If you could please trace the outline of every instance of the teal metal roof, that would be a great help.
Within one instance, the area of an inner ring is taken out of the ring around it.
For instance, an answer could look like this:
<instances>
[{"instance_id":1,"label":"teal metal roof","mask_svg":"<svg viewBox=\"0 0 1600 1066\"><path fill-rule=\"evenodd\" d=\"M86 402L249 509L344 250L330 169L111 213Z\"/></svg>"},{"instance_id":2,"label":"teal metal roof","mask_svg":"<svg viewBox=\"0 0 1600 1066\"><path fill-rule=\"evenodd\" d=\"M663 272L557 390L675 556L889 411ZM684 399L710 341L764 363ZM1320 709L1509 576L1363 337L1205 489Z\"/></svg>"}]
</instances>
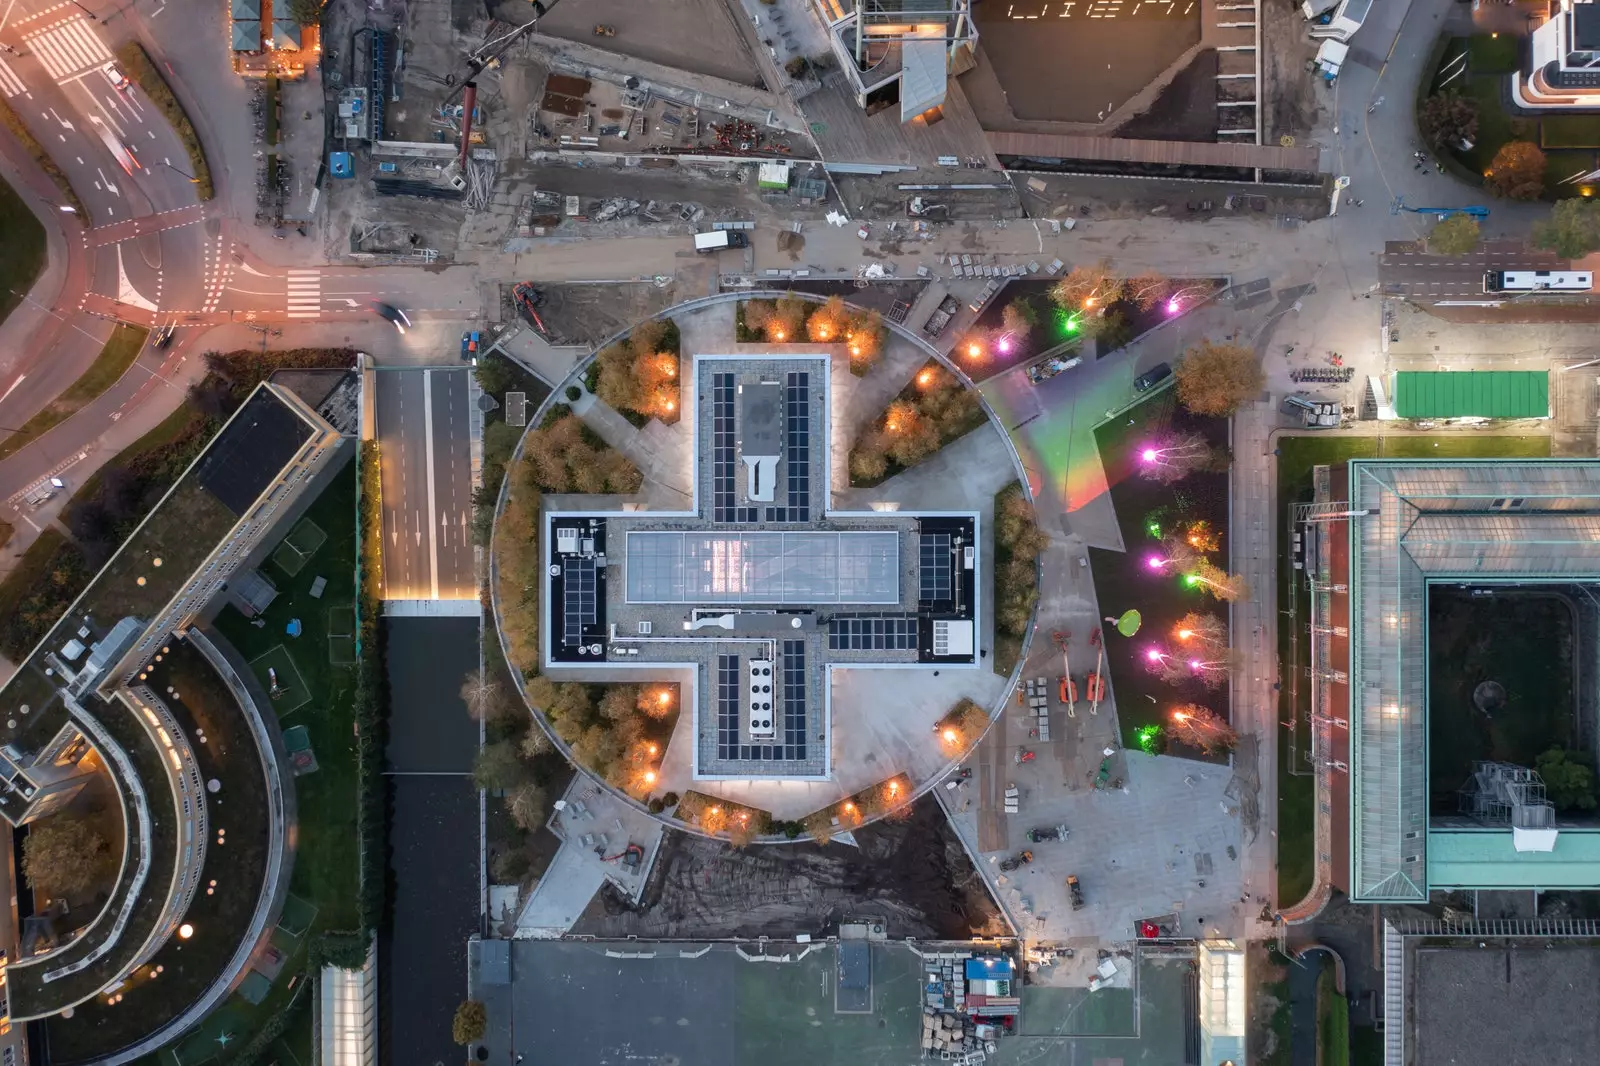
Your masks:
<instances>
[{"instance_id":1,"label":"teal metal roof","mask_svg":"<svg viewBox=\"0 0 1600 1066\"><path fill-rule=\"evenodd\" d=\"M1600 883L1600 830L1560 830L1552 852L1519 852L1514 849L1512 829L1430 830L1427 835L1427 876L1430 889L1468 888L1487 889L1591 889Z\"/></svg>"},{"instance_id":2,"label":"teal metal roof","mask_svg":"<svg viewBox=\"0 0 1600 1066\"><path fill-rule=\"evenodd\" d=\"M1394 406L1400 418L1447 418L1470 417L1497 418L1543 418L1549 416L1548 371L1400 371L1395 374Z\"/></svg>"}]
</instances>

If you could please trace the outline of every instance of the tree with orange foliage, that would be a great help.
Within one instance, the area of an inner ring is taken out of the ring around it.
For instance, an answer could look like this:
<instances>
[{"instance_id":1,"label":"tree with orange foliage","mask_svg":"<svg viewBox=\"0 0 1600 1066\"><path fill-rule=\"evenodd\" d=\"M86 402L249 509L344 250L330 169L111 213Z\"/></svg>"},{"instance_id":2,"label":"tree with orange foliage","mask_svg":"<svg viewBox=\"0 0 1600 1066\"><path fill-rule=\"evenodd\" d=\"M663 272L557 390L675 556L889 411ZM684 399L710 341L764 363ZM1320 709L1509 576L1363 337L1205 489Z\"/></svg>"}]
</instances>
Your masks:
<instances>
[{"instance_id":1,"label":"tree with orange foliage","mask_svg":"<svg viewBox=\"0 0 1600 1066\"><path fill-rule=\"evenodd\" d=\"M1513 140L1506 143L1499 149L1485 174L1485 185L1499 195L1509 199L1530 201L1539 199L1543 195L1546 160L1544 152L1533 142Z\"/></svg>"}]
</instances>

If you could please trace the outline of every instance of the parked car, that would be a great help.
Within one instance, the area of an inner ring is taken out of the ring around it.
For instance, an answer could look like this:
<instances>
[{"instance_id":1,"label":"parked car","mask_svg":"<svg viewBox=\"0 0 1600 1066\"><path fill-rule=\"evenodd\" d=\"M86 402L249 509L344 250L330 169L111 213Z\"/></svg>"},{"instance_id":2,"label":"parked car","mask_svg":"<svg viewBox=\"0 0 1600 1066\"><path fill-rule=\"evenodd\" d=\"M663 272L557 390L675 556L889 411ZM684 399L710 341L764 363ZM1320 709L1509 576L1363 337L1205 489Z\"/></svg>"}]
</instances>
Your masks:
<instances>
[{"instance_id":1,"label":"parked car","mask_svg":"<svg viewBox=\"0 0 1600 1066\"><path fill-rule=\"evenodd\" d=\"M480 331L463 331L461 343L461 359L465 361L475 357L479 350L480 338Z\"/></svg>"},{"instance_id":2,"label":"parked car","mask_svg":"<svg viewBox=\"0 0 1600 1066\"><path fill-rule=\"evenodd\" d=\"M1167 363L1163 362L1148 370L1134 379L1133 385L1136 392L1146 392L1167 379L1172 373L1172 367Z\"/></svg>"}]
</instances>

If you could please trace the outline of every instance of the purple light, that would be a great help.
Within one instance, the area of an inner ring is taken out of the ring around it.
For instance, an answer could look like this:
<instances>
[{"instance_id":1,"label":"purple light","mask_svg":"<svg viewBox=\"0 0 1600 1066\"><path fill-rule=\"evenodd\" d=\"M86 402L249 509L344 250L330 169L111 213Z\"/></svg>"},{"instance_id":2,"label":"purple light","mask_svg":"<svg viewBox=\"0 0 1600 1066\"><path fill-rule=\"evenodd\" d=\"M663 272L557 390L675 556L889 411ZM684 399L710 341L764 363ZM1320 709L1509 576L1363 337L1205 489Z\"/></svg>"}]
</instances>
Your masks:
<instances>
[{"instance_id":1,"label":"purple light","mask_svg":"<svg viewBox=\"0 0 1600 1066\"><path fill-rule=\"evenodd\" d=\"M1150 662L1158 662L1162 658L1162 654L1159 650L1152 648L1147 651L1147 657Z\"/></svg>"},{"instance_id":2,"label":"purple light","mask_svg":"<svg viewBox=\"0 0 1600 1066\"><path fill-rule=\"evenodd\" d=\"M1179 301L1174 297L1167 302L1167 310L1169 314L1174 314L1178 312L1179 308Z\"/></svg>"},{"instance_id":3,"label":"purple light","mask_svg":"<svg viewBox=\"0 0 1600 1066\"><path fill-rule=\"evenodd\" d=\"M1159 455L1159 451L1154 448L1146 448L1141 453L1142 460L1146 462L1155 462Z\"/></svg>"},{"instance_id":4,"label":"purple light","mask_svg":"<svg viewBox=\"0 0 1600 1066\"><path fill-rule=\"evenodd\" d=\"M998 350L1003 354L1009 354L1012 347L1009 337L1002 337L998 343Z\"/></svg>"},{"instance_id":5,"label":"purple light","mask_svg":"<svg viewBox=\"0 0 1600 1066\"><path fill-rule=\"evenodd\" d=\"M1156 556L1150 556L1147 561L1149 568L1153 570L1160 570L1165 564L1165 560Z\"/></svg>"},{"instance_id":6,"label":"purple light","mask_svg":"<svg viewBox=\"0 0 1600 1066\"><path fill-rule=\"evenodd\" d=\"M1202 667L1201 661L1197 659L1192 659L1188 662L1192 670L1199 671Z\"/></svg>"}]
</instances>

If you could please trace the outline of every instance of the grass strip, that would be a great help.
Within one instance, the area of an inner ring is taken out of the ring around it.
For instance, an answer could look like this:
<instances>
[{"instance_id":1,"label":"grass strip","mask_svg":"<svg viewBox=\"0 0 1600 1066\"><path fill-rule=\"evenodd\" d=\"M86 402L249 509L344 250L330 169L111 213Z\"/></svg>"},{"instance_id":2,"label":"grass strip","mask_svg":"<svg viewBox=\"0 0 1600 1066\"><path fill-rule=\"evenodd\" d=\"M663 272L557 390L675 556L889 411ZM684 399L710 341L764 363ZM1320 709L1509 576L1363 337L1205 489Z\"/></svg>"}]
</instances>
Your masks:
<instances>
[{"instance_id":1,"label":"grass strip","mask_svg":"<svg viewBox=\"0 0 1600 1066\"><path fill-rule=\"evenodd\" d=\"M27 205L10 185L0 180L0 244L8 252L0 261L0 323L4 321L15 307L20 303L37 278L45 263L46 243L44 229Z\"/></svg>"},{"instance_id":2,"label":"grass strip","mask_svg":"<svg viewBox=\"0 0 1600 1066\"><path fill-rule=\"evenodd\" d=\"M117 57L126 74L141 87L149 98L162 112L184 146L191 165L197 198L203 201L213 199L214 187L202 145L191 121L169 85L141 43L136 40L128 42L117 50Z\"/></svg>"},{"instance_id":3,"label":"grass strip","mask_svg":"<svg viewBox=\"0 0 1600 1066\"><path fill-rule=\"evenodd\" d=\"M19 429L0 442L0 460L15 453L78 412L116 383L135 361L143 347L149 331L145 328L124 323L116 326L91 367L53 401L26 421Z\"/></svg>"},{"instance_id":4,"label":"grass strip","mask_svg":"<svg viewBox=\"0 0 1600 1066\"><path fill-rule=\"evenodd\" d=\"M21 117L4 99L0 99L0 123L19 141L36 163L58 188L65 201L71 206L81 222L86 224L88 218L86 208L73 189L66 175L54 161L24 123Z\"/></svg>"}]
</instances>

